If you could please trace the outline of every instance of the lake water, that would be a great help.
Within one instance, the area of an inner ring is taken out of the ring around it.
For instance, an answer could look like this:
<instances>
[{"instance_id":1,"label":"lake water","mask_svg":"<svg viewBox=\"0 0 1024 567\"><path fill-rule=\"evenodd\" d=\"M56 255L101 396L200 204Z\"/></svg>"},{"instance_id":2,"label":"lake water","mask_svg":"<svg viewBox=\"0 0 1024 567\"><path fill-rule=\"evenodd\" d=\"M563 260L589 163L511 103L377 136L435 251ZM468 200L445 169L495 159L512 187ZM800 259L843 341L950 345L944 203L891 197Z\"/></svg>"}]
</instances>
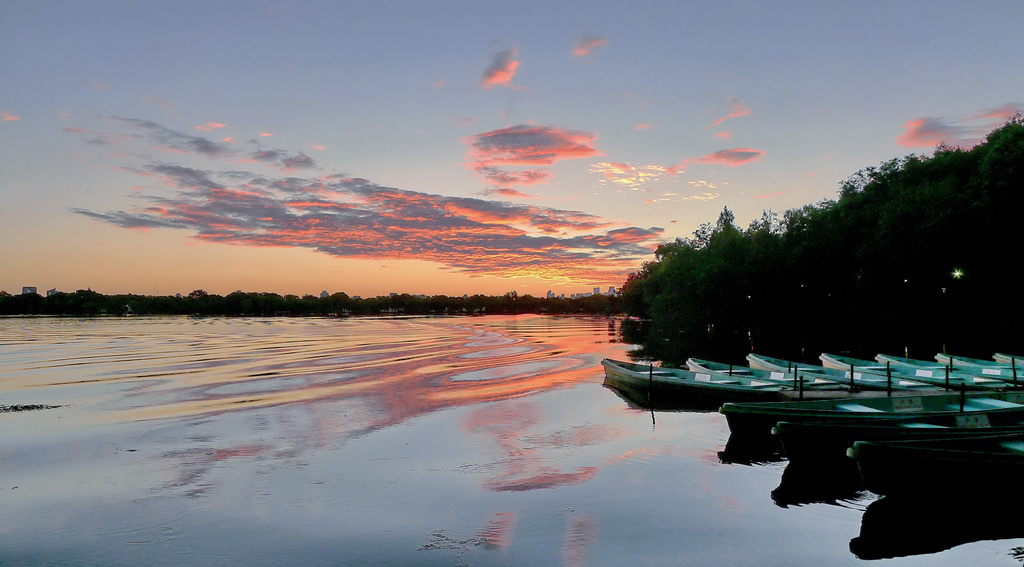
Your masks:
<instances>
[{"instance_id":1,"label":"lake water","mask_svg":"<svg viewBox=\"0 0 1024 567\"><path fill-rule=\"evenodd\" d=\"M919 536L927 553L886 560L887 565L1020 565L1024 539L1019 520L958 546L955 535L913 534L917 524L982 525L1001 521L982 510L948 518L881 509L871 494L854 490L778 499L786 461L736 465L719 458L730 436L723 416L713 412L653 412L633 408L603 384L602 357L627 358L615 319L523 316L467 318L349 319L103 318L0 318L0 406L42 404L60 408L0 412L0 565L563 565L570 566L709 565L853 565L867 562L851 552L850 542L864 531L898 544ZM902 519L883 529L862 524L873 517Z\"/></svg>"}]
</instances>

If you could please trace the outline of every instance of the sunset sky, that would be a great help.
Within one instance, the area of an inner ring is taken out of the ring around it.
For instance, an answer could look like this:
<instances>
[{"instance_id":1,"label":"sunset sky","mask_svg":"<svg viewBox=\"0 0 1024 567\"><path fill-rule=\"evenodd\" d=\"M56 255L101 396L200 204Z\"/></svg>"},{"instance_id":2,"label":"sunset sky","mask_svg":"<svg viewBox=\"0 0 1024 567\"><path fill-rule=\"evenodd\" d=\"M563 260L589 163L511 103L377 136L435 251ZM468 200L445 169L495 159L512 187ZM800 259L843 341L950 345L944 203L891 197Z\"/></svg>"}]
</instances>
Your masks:
<instances>
[{"instance_id":1,"label":"sunset sky","mask_svg":"<svg viewBox=\"0 0 1024 567\"><path fill-rule=\"evenodd\" d=\"M929 156L939 142L968 147L1024 107L1024 4L1018 0L967 2L228 2L0 2L0 289L19 294L23 286L70 291L89 288L102 293L185 294L196 288L223 295L236 290L300 294L341 291L363 297L392 293L432 294L574 293L621 284L663 242L688 235L728 206L742 227L768 209L780 212L835 196L840 182L861 168L912 153Z\"/></svg>"}]
</instances>

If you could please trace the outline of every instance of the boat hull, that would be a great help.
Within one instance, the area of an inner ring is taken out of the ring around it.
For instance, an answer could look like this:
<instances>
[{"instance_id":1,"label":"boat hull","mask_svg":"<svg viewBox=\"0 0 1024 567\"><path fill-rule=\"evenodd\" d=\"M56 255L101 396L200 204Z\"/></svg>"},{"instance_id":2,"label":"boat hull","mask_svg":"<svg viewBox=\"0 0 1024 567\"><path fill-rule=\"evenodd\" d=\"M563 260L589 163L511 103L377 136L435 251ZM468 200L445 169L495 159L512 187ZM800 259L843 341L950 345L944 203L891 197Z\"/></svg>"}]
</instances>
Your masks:
<instances>
[{"instance_id":1,"label":"boat hull","mask_svg":"<svg viewBox=\"0 0 1024 567\"><path fill-rule=\"evenodd\" d=\"M988 412L1007 412L1024 410L1024 392L992 392L951 394L941 393L921 393L866 397L838 400L821 400L798 402L780 402L768 404L725 403L719 410L725 415L732 435L748 437L771 438L771 430L779 421L802 422L815 421L856 422L899 417L955 415L959 413Z\"/></svg>"},{"instance_id":2,"label":"boat hull","mask_svg":"<svg viewBox=\"0 0 1024 567\"><path fill-rule=\"evenodd\" d=\"M1018 485L1024 473L1024 435L1014 434L950 440L897 441L883 442L856 441L847 454L856 461L863 483L869 491L886 496L922 496L939 491L949 492L963 486L965 497L975 497L979 494L1001 492Z\"/></svg>"},{"instance_id":3,"label":"boat hull","mask_svg":"<svg viewBox=\"0 0 1024 567\"><path fill-rule=\"evenodd\" d=\"M732 401L758 402L788 399L781 385L767 385L756 389L743 386L739 380L729 380L724 376L714 383L714 377L703 380L696 378L700 374L684 370L640 365L606 359L602 361L605 371L605 385L627 394L631 400L643 405L645 400L652 406L663 407L675 405L682 407L694 405L714 408L725 402Z\"/></svg>"},{"instance_id":4,"label":"boat hull","mask_svg":"<svg viewBox=\"0 0 1024 567\"><path fill-rule=\"evenodd\" d=\"M857 441L904 441L930 439L951 439L987 436L999 434L1024 434L1024 409L1016 412L988 413L980 412L928 417L879 419L867 421L834 423L830 422L790 422L782 421L776 424L772 431L779 441L784 454L792 462L824 462L853 464L847 456L847 450Z\"/></svg>"}]
</instances>

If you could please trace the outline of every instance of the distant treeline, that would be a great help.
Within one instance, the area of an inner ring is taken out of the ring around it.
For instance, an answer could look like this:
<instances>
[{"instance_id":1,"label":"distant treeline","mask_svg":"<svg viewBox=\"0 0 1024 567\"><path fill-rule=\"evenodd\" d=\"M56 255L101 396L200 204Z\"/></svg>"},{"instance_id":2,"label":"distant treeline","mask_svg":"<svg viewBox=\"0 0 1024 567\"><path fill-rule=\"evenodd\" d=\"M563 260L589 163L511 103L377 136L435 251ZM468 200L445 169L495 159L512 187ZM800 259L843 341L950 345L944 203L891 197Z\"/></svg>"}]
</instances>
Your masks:
<instances>
[{"instance_id":1,"label":"distant treeline","mask_svg":"<svg viewBox=\"0 0 1024 567\"><path fill-rule=\"evenodd\" d=\"M744 229L734 225L734 216L726 207L715 224L705 223L690 237L658 247L655 258L629 277L622 290L626 312L642 320L632 329L643 344L640 355L682 365L688 356L740 363L749 351L808 362L824 351L871 358L879 352L929 359L942 350L955 354L987 358L997 351L1024 354L1024 322L1022 316L1021 248L1024 212L1024 120L1018 115L970 150L939 146L932 157L907 156L859 171L842 184L837 198L778 214L768 211Z\"/></svg>"},{"instance_id":2,"label":"distant treeline","mask_svg":"<svg viewBox=\"0 0 1024 567\"><path fill-rule=\"evenodd\" d=\"M424 297L405 294L364 299L351 297L344 293L336 293L328 297L284 295L261 292L236 292L223 296L196 290L185 296L104 295L90 290L80 290L73 293L58 293L45 297L35 293L15 295L0 291L0 315L49 315L72 316L121 315L194 315L261 316L368 315L397 314L413 315L428 314L515 314L519 313L580 314L613 314L621 312L621 299L616 296L595 295L571 299L553 298L538 298L513 292L500 296L477 295L465 297L432 296Z\"/></svg>"}]
</instances>

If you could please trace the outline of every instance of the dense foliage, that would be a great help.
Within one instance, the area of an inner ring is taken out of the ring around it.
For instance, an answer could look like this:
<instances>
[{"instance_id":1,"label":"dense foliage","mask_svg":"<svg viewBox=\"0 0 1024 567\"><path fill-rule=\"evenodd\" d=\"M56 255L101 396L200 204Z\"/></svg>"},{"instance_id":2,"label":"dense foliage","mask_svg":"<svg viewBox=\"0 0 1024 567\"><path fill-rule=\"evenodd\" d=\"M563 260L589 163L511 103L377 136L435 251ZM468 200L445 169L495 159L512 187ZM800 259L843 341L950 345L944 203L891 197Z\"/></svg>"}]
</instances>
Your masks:
<instances>
[{"instance_id":1,"label":"dense foliage","mask_svg":"<svg viewBox=\"0 0 1024 567\"><path fill-rule=\"evenodd\" d=\"M426 297L403 294L365 299L353 298L344 293L336 293L328 297L284 295L238 291L223 297L197 289L186 297L127 295L105 295L89 290L80 290L73 293L57 293L44 298L38 294L24 294L16 295L0 292L0 315L54 315L77 316L112 315L220 315L235 316L380 315L546 313L553 314L613 314L621 311L619 296L595 295L571 299L534 297L511 292L499 297L478 295L463 297L434 296Z\"/></svg>"},{"instance_id":2,"label":"dense foliage","mask_svg":"<svg viewBox=\"0 0 1024 567\"><path fill-rule=\"evenodd\" d=\"M994 351L1024 352L1024 332L1018 320L1020 285L1015 254L1021 240L1021 214L1024 210L1024 122L1019 115L970 150L940 147L932 157L908 156L859 171L842 184L837 198L777 214L767 211L744 230L735 226L733 214L725 208L716 224L705 223L692 236L659 247L654 259L630 276L623 288L623 304L629 313L642 319L643 347L639 355L681 365L688 356L740 363L748 351L811 362L822 352L847 353L869 358L880 352L929 359L939 351L990 358Z\"/></svg>"}]
</instances>

